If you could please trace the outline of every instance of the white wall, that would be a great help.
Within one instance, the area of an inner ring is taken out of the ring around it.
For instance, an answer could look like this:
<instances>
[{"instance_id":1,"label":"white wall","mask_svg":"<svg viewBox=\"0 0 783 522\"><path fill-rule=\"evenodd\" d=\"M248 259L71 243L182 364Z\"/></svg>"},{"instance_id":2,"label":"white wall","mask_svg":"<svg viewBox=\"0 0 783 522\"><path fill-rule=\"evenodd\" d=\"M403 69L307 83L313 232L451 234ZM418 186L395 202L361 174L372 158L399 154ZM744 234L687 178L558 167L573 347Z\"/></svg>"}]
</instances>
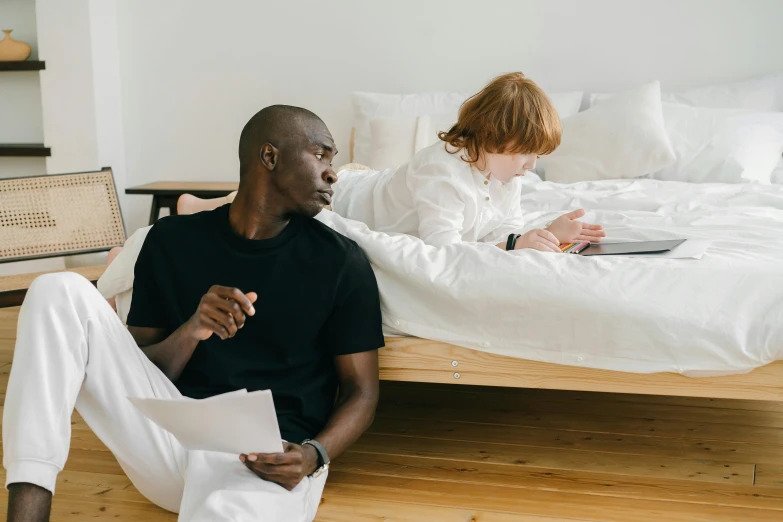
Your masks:
<instances>
[{"instance_id":1,"label":"white wall","mask_svg":"<svg viewBox=\"0 0 783 522\"><path fill-rule=\"evenodd\" d=\"M129 186L157 180L237 180L237 141L242 126L256 110L273 103L301 104L324 118L343 152L336 162L346 161L351 120L349 93L356 90L403 92L434 90L476 90L494 74L520 69L550 90L613 90L660 78L665 88L678 88L730 81L783 69L783 0L451 0L447 1L399 0L388 2L352 0L319 1L313 0L266 1L248 0L121 0L117 1L127 180ZM146 224L150 198L131 196L123 209L131 230Z\"/></svg>"},{"instance_id":2,"label":"white wall","mask_svg":"<svg viewBox=\"0 0 783 522\"><path fill-rule=\"evenodd\" d=\"M95 99L93 90L92 41L90 31L89 4L88 0L72 0L65 2L58 0L37 0L38 10L39 43L42 56L47 60L47 69L41 72L41 83L44 129L47 143L52 149L52 156L47 159L48 173L60 173L96 170L101 166L97 164L97 139L95 117Z\"/></svg>"},{"instance_id":3,"label":"white wall","mask_svg":"<svg viewBox=\"0 0 783 522\"><path fill-rule=\"evenodd\" d=\"M0 143L44 143L39 72L34 71L0 73ZM38 52L35 0L0 0L0 29L13 29L11 37L29 44L32 50L29 60L38 60ZM31 176L46 174L46 159L39 157L0 157L0 178ZM58 258L11 263L0 263L0 276L19 273L63 269L64 261Z\"/></svg>"},{"instance_id":4,"label":"white wall","mask_svg":"<svg viewBox=\"0 0 783 522\"><path fill-rule=\"evenodd\" d=\"M18 86L31 100L37 96L40 140L52 149L52 155L41 162L36 170L23 173L29 175L73 172L97 170L104 166L112 166L122 205L125 182L122 106L120 90L119 50L117 38L116 5L114 0L12 0L12 3L32 4L33 35L37 32L41 58L46 61L46 69L40 72L40 83L29 84ZM105 263L105 252L30 262L7 263L0 266L0 274L28 272L35 270L50 270L72 266ZM25 159L12 158L10 165L15 170L27 164ZM7 121L4 116L0 121L3 128Z\"/></svg>"},{"instance_id":5,"label":"white wall","mask_svg":"<svg viewBox=\"0 0 783 522\"><path fill-rule=\"evenodd\" d=\"M40 53L47 61L47 69L41 73L41 94L43 110L44 133L47 145L52 148L52 155L47 160L47 173L91 171L106 166L112 166L121 204L124 205L125 168L122 107L120 89L119 53L115 0L36 0ZM105 254L66 257L66 266L103 263Z\"/></svg>"},{"instance_id":6,"label":"white wall","mask_svg":"<svg viewBox=\"0 0 783 522\"><path fill-rule=\"evenodd\" d=\"M0 143L43 143L43 135L39 75L37 71L27 72L4 72L0 74ZM1 0L0 5L0 29L13 29L11 37L29 44L32 48L30 60L38 59L35 0ZM11 158L1 157L0 162L0 178L38 175L45 172L45 158Z\"/></svg>"}]
</instances>

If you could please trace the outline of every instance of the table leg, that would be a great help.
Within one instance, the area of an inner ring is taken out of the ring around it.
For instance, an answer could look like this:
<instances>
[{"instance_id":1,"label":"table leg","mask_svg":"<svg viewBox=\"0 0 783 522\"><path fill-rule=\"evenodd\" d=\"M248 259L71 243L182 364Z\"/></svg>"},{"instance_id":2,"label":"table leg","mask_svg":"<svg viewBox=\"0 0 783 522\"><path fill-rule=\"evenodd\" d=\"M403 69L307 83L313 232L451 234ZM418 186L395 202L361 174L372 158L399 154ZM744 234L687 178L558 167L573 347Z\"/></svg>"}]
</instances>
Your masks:
<instances>
[{"instance_id":1,"label":"table leg","mask_svg":"<svg viewBox=\"0 0 783 522\"><path fill-rule=\"evenodd\" d=\"M169 215L177 215L177 203L180 196L167 196L160 203L162 208L169 208Z\"/></svg>"},{"instance_id":2,"label":"table leg","mask_svg":"<svg viewBox=\"0 0 783 522\"><path fill-rule=\"evenodd\" d=\"M160 209L160 196L156 195L153 195L150 216L149 221L149 225L153 225L158 218Z\"/></svg>"}]
</instances>

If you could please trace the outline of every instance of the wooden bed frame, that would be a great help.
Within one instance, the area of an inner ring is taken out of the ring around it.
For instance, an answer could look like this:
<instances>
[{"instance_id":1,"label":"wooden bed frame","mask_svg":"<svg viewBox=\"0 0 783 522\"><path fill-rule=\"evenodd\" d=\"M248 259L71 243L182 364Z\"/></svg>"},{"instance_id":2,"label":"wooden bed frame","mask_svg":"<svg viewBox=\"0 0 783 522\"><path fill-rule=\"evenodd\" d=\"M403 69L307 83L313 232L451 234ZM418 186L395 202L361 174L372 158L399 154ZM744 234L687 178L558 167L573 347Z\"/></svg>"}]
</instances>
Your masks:
<instances>
[{"instance_id":1,"label":"wooden bed frame","mask_svg":"<svg viewBox=\"0 0 783 522\"><path fill-rule=\"evenodd\" d=\"M783 361L778 361L744 374L704 378L687 377L676 373L639 374L586 368L531 361L482 352L445 343L417 338L387 337L387 347L380 350L380 378L387 380L530 388L697 397L783 401Z\"/></svg>"}]
</instances>

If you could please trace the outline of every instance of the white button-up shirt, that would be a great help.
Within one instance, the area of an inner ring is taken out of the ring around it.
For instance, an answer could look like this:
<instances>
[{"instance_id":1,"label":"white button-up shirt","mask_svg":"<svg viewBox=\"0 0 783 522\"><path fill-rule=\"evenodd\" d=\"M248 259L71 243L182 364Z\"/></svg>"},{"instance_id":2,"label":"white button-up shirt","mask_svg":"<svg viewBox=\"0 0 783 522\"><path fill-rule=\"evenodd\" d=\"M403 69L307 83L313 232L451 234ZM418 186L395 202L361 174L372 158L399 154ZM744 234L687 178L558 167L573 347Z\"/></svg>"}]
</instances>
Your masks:
<instances>
[{"instance_id":1,"label":"white button-up shirt","mask_svg":"<svg viewBox=\"0 0 783 522\"><path fill-rule=\"evenodd\" d=\"M427 244L438 246L461 242L501 242L511 233L521 233L525 223L520 205L521 181L518 177L506 184L486 176L461 158L461 151L451 155L446 149L446 143L439 142L418 152L411 161L397 168L380 171L342 171L334 187L333 210L344 217L364 222L373 230L390 233L403 233L419 237Z\"/></svg>"}]
</instances>

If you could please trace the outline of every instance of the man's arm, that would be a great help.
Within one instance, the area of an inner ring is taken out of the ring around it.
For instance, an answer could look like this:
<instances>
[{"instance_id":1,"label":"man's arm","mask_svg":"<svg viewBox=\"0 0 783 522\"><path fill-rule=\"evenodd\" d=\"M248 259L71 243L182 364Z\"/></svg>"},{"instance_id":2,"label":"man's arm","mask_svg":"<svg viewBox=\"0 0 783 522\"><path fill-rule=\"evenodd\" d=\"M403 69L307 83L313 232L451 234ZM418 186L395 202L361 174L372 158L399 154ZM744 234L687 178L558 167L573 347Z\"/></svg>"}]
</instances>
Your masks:
<instances>
[{"instance_id":1,"label":"man's arm","mask_svg":"<svg viewBox=\"0 0 783 522\"><path fill-rule=\"evenodd\" d=\"M325 447L330 459L336 458L341 454L362 435L371 424L374 418L379 396L378 355L377 350L334 357L339 381L339 394L335 409L326 426L315 438L319 442ZM316 465L318 458L317 453L312 446L306 445L306 452L315 458ZM317 466L313 466L307 474L313 473Z\"/></svg>"},{"instance_id":2,"label":"man's arm","mask_svg":"<svg viewBox=\"0 0 783 522\"><path fill-rule=\"evenodd\" d=\"M353 354L335 356L335 363L340 385L339 394L336 406L326 426L315 438L319 442L325 447L330 460L340 455L353 443L357 440L373 421L379 396L378 355L377 349ZM261 478L278 484L289 490L293 489L307 476L313 473L319 467L319 457L314 447L310 445L301 445L289 442L284 444L284 453L240 455L240 460L252 471Z\"/></svg>"},{"instance_id":3,"label":"man's arm","mask_svg":"<svg viewBox=\"0 0 783 522\"><path fill-rule=\"evenodd\" d=\"M128 326L129 331L138 345L148 358L173 382L177 379L192 355L199 341L187 332L187 323L167 337L164 329Z\"/></svg>"},{"instance_id":4,"label":"man's arm","mask_svg":"<svg viewBox=\"0 0 783 522\"><path fill-rule=\"evenodd\" d=\"M255 311L253 305L257 298L256 292L243 293L240 289L217 286L210 287L209 292L203 296L195 313L189 320L167 337L164 329L133 326L128 326L129 331L138 345L149 359L173 382L180 376L199 342L208 339L214 332L224 340L234 336L238 330L243 327L247 315L254 315Z\"/></svg>"}]
</instances>

